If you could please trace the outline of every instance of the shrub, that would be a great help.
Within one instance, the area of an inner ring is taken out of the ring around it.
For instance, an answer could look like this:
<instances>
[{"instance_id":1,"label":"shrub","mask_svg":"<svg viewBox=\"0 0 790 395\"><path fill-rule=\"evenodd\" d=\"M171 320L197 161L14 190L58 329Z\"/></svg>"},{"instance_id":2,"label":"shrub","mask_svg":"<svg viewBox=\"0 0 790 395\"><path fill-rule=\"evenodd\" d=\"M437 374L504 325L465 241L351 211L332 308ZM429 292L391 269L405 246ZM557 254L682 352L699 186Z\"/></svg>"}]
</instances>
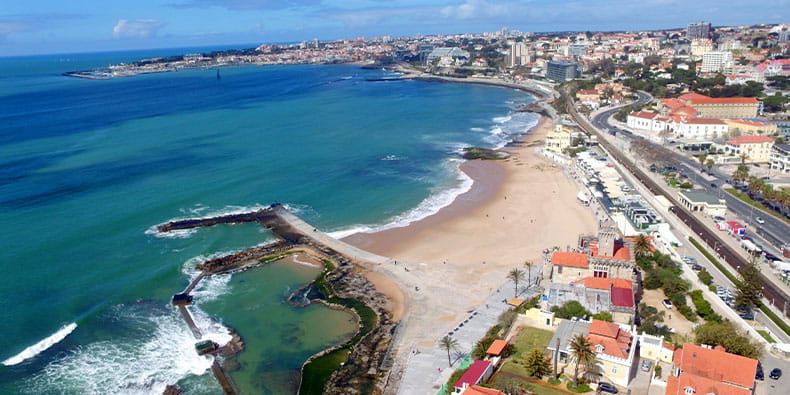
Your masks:
<instances>
[{"instance_id":1,"label":"shrub","mask_svg":"<svg viewBox=\"0 0 790 395\"><path fill-rule=\"evenodd\" d=\"M657 378L661 378L662 370L661 366L658 364L656 364L654 368L655 375Z\"/></svg>"},{"instance_id":2,"label":"shrub","mask_svg":"<svg viewBox=\"0 0 790 395\"><path fill-rule=\"evenodd\" d=\"M602 311L602 312L595 314L592 315L592 318L608 322L613 322L613 318L611 313L607 311Z\"/></svg>"},{"instance_id":3,"label":"shrub","mask_svg":"<svg viewBox=\"0 0 790 395\"><path fill-rule=\"evenodd\" d=\"M711 283L708 287L709 290L716 293L717 289L716 285L712 284Z\"/></svg>"},{"instance_id":4,"label":"shrub","mask_svg":"<svg viewBox=\"0 0 790 395\"><path fill-rule=\"evenodd\" d=\"M692 322L696 322L697 320L697 316L695 312L687 305L683 304L684 305L676 306L678 311L687 319Z\"/></svg>"},{"instance_id":5,"label":"shrub","mask_svg":"<svg viewBox=\"0 0 790 395\"><path fill-rule=\"evenodd\" d=\"M584 383L579 383L581 384L577 387L572 384L574 384L572 380L568 382L567 386L568 390L569 390L573 392L580 393L588 392L592 391L588 384Z\"/></svg>"},{"instance_id":6,"label":"shrub","mask_svg":"<svg viewBox=\"0 0 790 395\"><path fill-rule=\"evenodd\" d=\"M712 307L708 301L704 299L703 295L701 290L696 290L692 292L691 291L690 295L698 314L703 318L708 321L712 321L721 322L721 317L716 313L715 313Z\"/></svg>"},{"instance_id":7,"label":"shrub","mask_svg":"<svg viewBox=\"0 0 790 395\"><path fill-rule=\"evenodd\" d=\"M709 285L712 283L713 279L711 274L706 271L699 271L697 274L698 277L704 284Z\"/></svg>"},{"instance_id":8,"label":"shrub","mask_svg":"<svg viewBox=\"0 0 790 395\"><path fill-rule=\"evenodd\" d=\"M573 317L580 317L589 316L592 314L584 308L579 302L574 300L570 300L565 303L561 306L554 306L550 309L558 318L569 319Z\"/></svg>"}]
</instances>

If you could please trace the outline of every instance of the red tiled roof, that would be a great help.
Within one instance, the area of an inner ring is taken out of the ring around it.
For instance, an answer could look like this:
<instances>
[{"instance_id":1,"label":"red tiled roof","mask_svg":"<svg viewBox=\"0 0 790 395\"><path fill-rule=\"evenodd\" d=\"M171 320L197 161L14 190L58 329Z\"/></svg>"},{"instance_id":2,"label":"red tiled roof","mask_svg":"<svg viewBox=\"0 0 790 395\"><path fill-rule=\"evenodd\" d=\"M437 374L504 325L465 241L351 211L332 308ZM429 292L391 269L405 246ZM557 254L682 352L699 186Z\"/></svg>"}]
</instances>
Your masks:
<instances>
[{"instance_id":1,"label":"red tiled roof","mask_svg":"<svg viewBox=\"0 0 790 395\"><path fill-rule=\"evenodd\" d=\"M497 356L501 354L502 352L508 344L509 343L505 340L498 339L493 342L489 348L487 349L486 354Z\"/></svg>"},{"instance_id":2,"label":"red tiled roof","mask_svg":"<svg viewBox=\"0 0 790 395\"><path fill-rule=\"evenodd\" d=\"M659 115L659 114L653 112L645 111L641 111L637 112L632 112L628 115L631 116L646 119L652 119Z\"/></svg>"},{"instance_id":3,"label":"red tiled roof","mask_svg":"<svg viewBox=\"0 0 790 395\"><path fill-rule=\"evenodd\" d=\"M588 260L588 255L583 253L569 252L565 252L557 251L552 254L551 261L552 265L567 266L585 268L589 267Z\"/></svg>"},{"instance_id":4,"label":"red tiled roof","mask_svg":"<svg viewBox=\"0 0 790 395\"><path fill-rule=\"evenodd\" d=\"M635 306L634 300L633 293L632 289L628 288L620 288L616 287L612 288L610 297L613 305L621 307L631 308Z\"/></svg>"},{"instance_id":5,"label":"red tiled roof","mask_svg":"<svg viewBox=\"0 0 790 395\"><path fill-rule=\"evenodd\" d=\"M621 244L615 244L614 249L614 256L609 256L599 255L599 251L598 246L592 246L589 248L593 251L593 256L597 258L604 258L620 260L630 260L630 254L629 249L625 246Z\"/></svg>"},{"instance_id":6,"label":"red tiled roof","mask_svg":"<svg viewBox=\"0 0 790 395\"><path fill-rule=\"evenodd\" d=\"M491 363L488 361L476 360L454 385L454 387L459 388L463 388L463 384L474 385L478 384L481 380L485 372L488 368Z\"/></svg>"},{"instance_id":7,"label":"red tiled roof","mask_svg":"<svg viewBox=\"0 0 790 395\"><path fill-rule=\"evenodd\" d=\"M738 119L731 119L733 120L729 120L729 122L742 124L752 126L769 126L767 123L744 120Z\"/></svg>"},{"instance_id":8,"label":"red tiled roof","mask_svg":"<svg viewBox=\"0 0 790 395\"><path fill-rule=\"evenodd\" d=\"M709 99L710 97L693 92L692 92L681 95L677 98L684 101L687 101L701 99Z\"/></svg>"},{"instance_id":9,"label":"red tiled roof","mask_svg":"<svg viewBox=\"0 0 790 395\"><path fill-rule=\"evenodd\" d=\"M622 279L599 278L591 277L588 277L575 281L574 284L582 283L585 287L589 288L600 289L610 289L610 287L619 288L626 288L630 290L632 287L632 282L628 280Z\"/></svg>"},{"instance_id":10,"label":"red tiled roof","mask_svg":"<svg viewBox=\"0 0 790 395\"><path fill-rule=\"evenodd\" d=\"M461 395L506 395L505 393L495 389L482 387L474 385L467 388Z\"/></svg>"},{"instance_id":11,"label":"red tiled roof","mask_svg":"<svg viewBox=\"0 0 790 395\"><path fill-rule=\"evenodd\" d=\"M666 395L685 395L685 389L690 386L695 392L695 394L738 395L751 395L751 390L726 384L703 377L684 373L679 376L670 375L667 379Z\"/></svg>"},{"instance_id":12,"label":"red tiled roof","mask_svg":"<svg viewBox=\"0 0 790 395\"><path fill-rule=\"evenodd\" d=\"M739 103L746 104L756 104L757 102L756 98L736 97L730 98L699 98L691 99L692 104L735 104Z\"/></svg>"},{"instance_id":13,"label":"red tiled roof","mask_svg":"<svg viewBox=\"0 0 790 395\"><path fill-rule=\"evenodd\" d=\"M689 124L695 124L716 125L723 125L727 124L723 121L718 119L706 118L695 118L697 117L686 119L684 123Z\"/></svg>"},{"instance_id":14,"label":"red tiled roof","mask_svg":"<svg viewBox=\"0 0 790 395\"><path fill-rule=\"evenodd\" d=\"M766 136L742 135L744 136L737 136L732 138L727 141L728 144L738 145L743 144L749 144L762 143L773 142L774 140L773 138Z\"/></svg>"},{"instance_id":15,"label":"red tiled roof","mask_svg":"<svg viewBox=\"0 0 790 395\"><path fill-rule=\"evenodd\" d=\"M670 98L666 99L661 99L662 104L667 107L671 109L675 109L680 108L686 106L685 102L678 99Z\"/></svg>"},{"instance_id":16,"label":"red tiled roof","mask_svg":"<svg viewBox=\"0 0 790 395\"><path fill-rule=\"evenodd\" d=\"M608 355L619 358L628 358L630 348L632 341L632 335L622 329L616 324L594 319L593 318L586 338L594 345L601 345L603 348L602 353Z\"/></svg>"},{"instance_id":17,"label":"red tiled roof","mask_svg":"<svg viewBox=\"0 0 790 395\"><path fill-rule=\"evenodd\" d=\"M598 95L598 92L595 90L586 90L585 89L577 91L577 95Z\"/></svg>"},{"instance_id":18,"label":"red tiled roof","mask_svg":"<svg viewBox=\"0 0 790 395\"><path fill-rule=\"evenodd\" d=\"M757 366L757 360L729 353L719 350L709 349L685 342L682 349L677 350L674 354L674 364L684 372L680 375L688 374L702 377L720 382L732 383L750 388L754 386L754 379Z\"/></svg>"}]
</instances>

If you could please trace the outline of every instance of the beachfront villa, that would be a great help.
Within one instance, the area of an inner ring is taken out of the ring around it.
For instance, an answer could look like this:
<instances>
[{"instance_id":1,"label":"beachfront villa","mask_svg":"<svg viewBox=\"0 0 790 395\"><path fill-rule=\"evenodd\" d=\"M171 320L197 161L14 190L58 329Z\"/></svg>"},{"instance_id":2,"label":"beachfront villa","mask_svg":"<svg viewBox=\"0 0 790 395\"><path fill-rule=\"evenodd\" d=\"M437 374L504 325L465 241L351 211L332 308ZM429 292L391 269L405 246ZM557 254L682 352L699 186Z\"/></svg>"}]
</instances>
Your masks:
<instances>
[{"instance_id":1,"label":"beachfront villa","mask_svg":"<svg viewBox=\"0 0 790 395\"><path fill-rule=\"evenodd\" d=\"M572 132L567 128L562 125L558 124L553 130L546 134L545 146L545 150L553 153L562 155L564 150L570 147L572 143Z\"/></svg>"},{"instance_id":2,"label":"beachfront villa","mask_svg":"<svg viewBox=\"0 0 790 395\"><path fill-rule=\"evenodd\" d=\"M633 281L635 276L635 262L633 254L633 241L622 238L614 226L610 224L604 224L601 229L598 236L583 235L579 237L579 245L572 251L554 251L547 255L548 265L550 269L549 277L553 283L563 283L568 284L588 277L597 278L622 279Z\"/></svg>"},{"instance_id":3,"label":"beachfront villa","mask_svg":"<svg viewBox=\"0 0 790 395\"><path fill-rule=\"evenodd\" d=\"M595 383L605 379L619 386L627 386L630 378L636 355L636 348L635 327L631 325L612 323L594 319L589 321L572 319L562 321L551 339L547 348L552 354L552 361L556 356L558 363L565 374L572 375L574 370L570 345L571 339L578 334L584 335L592 345L593 350L596 354L595 365L584 373L584 377ZM559 340L559 348L556 347ZM584 368L580 367L580 372Z\"/></svg>"},{"instance_id":4,"label":"beachfront villa","mask_svg":"<svg viewBox=\"0 0 790 395\"><path fill-rule=\"evenodd\" d=\"M683 395L699 393L703 394L707 393L741 395L749 395L754 393L755 383L755 377L758 360L729 353L720 345L712 348L685 343L682 348L675 351L673 359L673 368L671 374L667 379L666 395Z\"/></svg>"}]
</instances>

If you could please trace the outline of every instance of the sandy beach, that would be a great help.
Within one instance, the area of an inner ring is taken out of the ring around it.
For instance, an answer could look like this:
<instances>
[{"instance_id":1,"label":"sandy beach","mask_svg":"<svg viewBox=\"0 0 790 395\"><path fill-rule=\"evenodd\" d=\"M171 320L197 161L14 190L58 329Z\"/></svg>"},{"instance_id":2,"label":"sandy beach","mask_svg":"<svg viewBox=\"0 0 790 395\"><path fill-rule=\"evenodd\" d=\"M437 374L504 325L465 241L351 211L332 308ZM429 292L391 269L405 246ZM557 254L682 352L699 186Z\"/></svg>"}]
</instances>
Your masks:
<instances>
[{"instance_id":1,"label":"sandy beach","mask_svg":"<svg viewBox=\"0 0 790 395\"><path fill-rule=\"evenodd\" d=\"M402 352L416 346L431 346L468 311L475 308L501 285L507 282L506 275L511 268L523 266L524 261L529 260L539 264L542 250L556 246L575 245L579 233L595 233L597 224L592 213L576 200L577 188L561 169L537 153L547 133L553 126L551 120L544 117L541 123L525 137L523 144L510 148L511 158L503 161L469 161L460 168L475 180L473 188L436 214L404 227L373 233L348 236L344 241L368 251L393 258L398 262L372 269L379 273L368 273L369 280L392 300L393 315L403 319L398 345Z\"/></svg>"}]
</instances>

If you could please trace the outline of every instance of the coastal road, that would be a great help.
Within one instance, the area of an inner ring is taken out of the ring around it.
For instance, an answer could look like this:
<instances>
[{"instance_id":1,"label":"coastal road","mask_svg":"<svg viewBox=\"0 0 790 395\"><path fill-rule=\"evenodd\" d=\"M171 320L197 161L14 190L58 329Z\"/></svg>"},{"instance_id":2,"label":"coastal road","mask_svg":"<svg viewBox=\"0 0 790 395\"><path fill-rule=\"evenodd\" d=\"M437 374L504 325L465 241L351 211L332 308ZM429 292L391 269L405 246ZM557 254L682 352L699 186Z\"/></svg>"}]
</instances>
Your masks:
<instances>
[{"instance_id":1,"label":"coastal road","mask_svg":"<svg viewBox=\"0 0 790 395\"><path fill-rule=\"evenodd\" d=\"M579 115L575 110L573 101L565 91L562 92L567 104L567 110L582 129L589 134L598 137L599 143L606 149L655 195L663 195L673 204L672 211L692 229L694 233L700 235L700 239L711 247L720 246L719 251L723 259L735 270L739 267L745 265L746 261L733 248L728 245L711 229L685 211L672 194L665 192L659 184L653 181L616 147L610 143L587 119ZM773 300L777 306L784 306L788 298L785 292L776 286L763 275L761 281L764 287L764 294L768 300ZM609 111L605 111L595 117L602 121L609 118L601 118ZM785 310L785 315L790 312Z\"/></svg>"}]
</instances>

